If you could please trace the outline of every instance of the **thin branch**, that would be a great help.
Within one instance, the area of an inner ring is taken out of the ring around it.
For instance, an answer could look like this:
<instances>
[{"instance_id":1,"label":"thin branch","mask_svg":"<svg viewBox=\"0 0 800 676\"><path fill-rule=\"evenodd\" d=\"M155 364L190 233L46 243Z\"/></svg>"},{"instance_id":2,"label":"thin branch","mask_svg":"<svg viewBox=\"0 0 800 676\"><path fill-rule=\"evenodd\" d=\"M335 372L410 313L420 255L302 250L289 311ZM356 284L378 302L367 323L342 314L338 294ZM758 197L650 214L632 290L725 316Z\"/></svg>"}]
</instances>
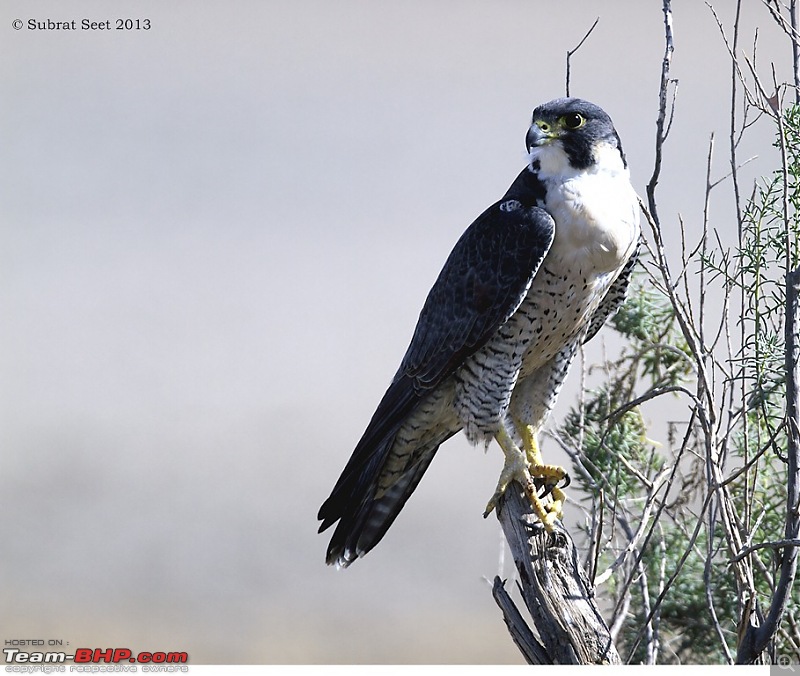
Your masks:
<instances>
[{"instance_id":1,"label":"thin branch","mask_svg":"<svg viewBox=\"0 0 800 676\"><path fill-rule=\"evenodd\" d=\"M696 542L703 522L699 519L690 537L688 545L678 561L675 570L666 583L653 604L653 607L644 620L644 624L637 635L630 648L629 657L633 655L641 640L644 632L644 627L651 621L654 614L659 608L665 597L680 573ZM705 512L714 494L710 492L706 497L701 508L701 512Z\"/></svg>"},{"instance_id":2,"label":"thin branch","mask_svg":"<svg viewBox=\"0 0 800 676\"><path fill-rule=\"evenodd\" d=\"M796 0L790 0L790 24L792 32L792 39L791 39L793 58L793 79L795 94L795 105L800 105L800 42L798 39L798 8Z\"/></svg>"},{"instance_id":3,"label":"thin branch","mask_svg":"<svg viewBox=\"0 0 800 676\"><path fill-rule=\"evenodd\" d=\"M752 552L762 549L770 549L775 550L790 547L800 547L800 538L795 538L791 539L785 539L773 542L762 542L746 546L731 560L735 562L744 558Z\"/></svg>"},{"instance_id":4,"label":"thin branch","mask_svg":"<svg viewBox=\"0 0 800 676\"><path fill-rule=\"evenodd\" d=\"M597 576L596 581L597 586L601 584L610 577L612 573L624 563L627 557L637 549L637 545L642 538L650 519L650 513L658 493L666 481L671 470L665 468L656 478L653 482L648 493L637 530L634 534L626 520L624 520L624 528L628 537L628 544L618 556L616 560L601 574Z\"/></svg>"},{"instance_id":5,"label":"thin branch","mask_svg":"<svg viewBox=\"0 0 800 676\"><path fill-rule=\"evenodd\" d=\"M596 529L593 529L592 534L594 544L593 553L593 557L591 560L591 568L589 572L589 577L592 587L596 589L596 581L597 571L600 555L602 531L604 522L605 502L605 494L602 488L598 489L599 503L599 514L597 514L597 510L593 510L593 518L596 518Z\"/></svg>"},{"instance_id":6,"label":"thin branch","mask_svg":"<svg viewBox=\"0 0 800 676\"><path fill-rule=\"evenodd\" d=\"M570 95L571 62L571 57L579 50L598 24L600 17L598 16L588 31L580 41L577 46L572 49L567 51L566 56L566 96L569 97Z\"/></svg>"},{"instance_id":7,"label":"thin branch","mask_svg":"<svg viewBox=\"0 0 800 676\"><path fill-rule=\"evenodd\" d=\"M737 175L737 170L742 168L760 157L758 155L754 155L738 165L734 165L734 169L731 171L712 182L710 186L711 189L716 188L720 184L724 182L729 178L735 178Z\"/></svg>"},{"instance_id":8,"label":"thin branch","mask_svg":"<svg viewBox=\"0 0 800 676\"><path fill-rule=\"evenodd\" d=\"M667 100L671 60L674 50L671 0L663 0L662 10L664 15L665 35L665 50L662 62L661 77L659 89L659 105L656 126L656 140L654 166L653 174L647 186L648 206L656 224L660 225L655 198L655 191L660 175L663 153L663 146L665 139L665 124L667 112Z\"/></svg>"},{"instance_id":9,"label":"thin branch","mask_svg":"<svg viewBox=\"0 0 800 676\"><path fill-rule=\"evenodd\" d=\"M617 603L617 609L611 625L609 631L613 641L616 641L617 637L623 626L625 621L627 618L631 600L631 594L630 587L626 586L623 590L620 598Z\"/></svg>"},{"instance_id":10,"label":"thin branch","mask_svg":"<svg viewBox=\"0 0 800 676\"><path fill-rule=\"evenodd\" d=\"M706 602L715 632L725 655L728 664L733 664L734 660L729 648L717 615L713 598L713 587L711 577L713 553L712 548L713 519L710 524L709 533L707 537L707 553L705 561L703 576Z\"/></svg>"},{"instance_id":11,"label":"thin branch","mask_svg":"<svg viewBox=\"0 0 800 676\"><path fill-rule=\"evenodd\" d=\"M642 562L642 557L640 552L636 559L635 567L637 575L637 581L639 586L640 600L642 607L642 611L650 618L644 626L646 642L645 651L645 664L652 665L656 664L657 646L657 636L655 630L655 623L651 609L649 587L646 571ZM627 537L632 540L634 537L633 533L627 520L618 515L618 519Z\"/></svg>"},{"instance_id":12,"label":"thin branch","mask_svg":"<svg viewBox=\"0 0 800 676\"><path fill-rule=\"evenodd\" d=\"M788 9L789 11L789 21L787 21L780 12L780 7L775 3L776 7L773 7L771 3L765 0L764 3L771 14L775 22L786 34L790 39L792 50L792 59L793 79L795 94L795 104L800 106L800 33L798 33L797 18L797 4L796 0L790 0Z\"/></svg>"}]
</instances>

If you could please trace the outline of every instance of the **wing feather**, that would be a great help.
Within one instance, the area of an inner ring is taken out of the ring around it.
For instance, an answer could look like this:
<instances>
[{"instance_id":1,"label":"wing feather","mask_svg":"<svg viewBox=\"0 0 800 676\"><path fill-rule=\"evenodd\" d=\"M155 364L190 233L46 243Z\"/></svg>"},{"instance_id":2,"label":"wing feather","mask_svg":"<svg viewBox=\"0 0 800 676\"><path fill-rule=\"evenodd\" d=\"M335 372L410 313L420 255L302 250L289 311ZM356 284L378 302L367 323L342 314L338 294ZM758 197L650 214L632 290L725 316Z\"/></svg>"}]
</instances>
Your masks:
<instances>
[{"instance_id":1,"label":"wing feather","mask_svg":"<svg viewBox=\"0 0 800 676\"><path fill-rule=\"evenodd\" d=\"M363 554L380 539L420 480L438 446L419 452L419 466L409 468L397 488L375 501L377 480L398 430L424 398L456 371L467 358L483 346L519 307L553 241L555 225L551 216L535 202L543 189L533 174L525 169L504 197L484 211L464 233L455 246L427 297L410 344L398 370L328 499L319 510L320 532L340 520L329 547L328 560L347 564L352 553ZM377 523L369 518L377 510L383 515ZM370 535L366 545L361 535L365 528Z\"/></svg>"}]
</instances>

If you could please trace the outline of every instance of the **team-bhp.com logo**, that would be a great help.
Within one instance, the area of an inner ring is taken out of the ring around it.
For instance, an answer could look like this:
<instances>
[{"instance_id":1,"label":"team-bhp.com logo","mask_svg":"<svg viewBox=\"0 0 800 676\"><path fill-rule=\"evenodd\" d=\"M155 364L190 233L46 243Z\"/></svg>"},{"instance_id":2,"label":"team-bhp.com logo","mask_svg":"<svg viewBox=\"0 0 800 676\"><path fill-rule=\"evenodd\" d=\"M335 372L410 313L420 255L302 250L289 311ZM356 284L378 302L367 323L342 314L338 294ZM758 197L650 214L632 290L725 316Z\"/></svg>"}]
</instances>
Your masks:
<instances>
[{"instance_id":1,"label":"team-bhp.com logo","mask_svg":"<svg viewBox=\"0 0 800 676\"><path fill-rule=\"evenodd\" d=\"M74 654L68 654L64 652L27 652L12 648L4 648L3 652L7 663L47 663L51 664L72 661L77 664L86 663L119 663L124 662L142 664L184 664L188 662L188 654L184 652L142 652L134 653L129 649L125 648L107 649L98 649L80 648L75 650Z\"/></svg>"}]
</instances>

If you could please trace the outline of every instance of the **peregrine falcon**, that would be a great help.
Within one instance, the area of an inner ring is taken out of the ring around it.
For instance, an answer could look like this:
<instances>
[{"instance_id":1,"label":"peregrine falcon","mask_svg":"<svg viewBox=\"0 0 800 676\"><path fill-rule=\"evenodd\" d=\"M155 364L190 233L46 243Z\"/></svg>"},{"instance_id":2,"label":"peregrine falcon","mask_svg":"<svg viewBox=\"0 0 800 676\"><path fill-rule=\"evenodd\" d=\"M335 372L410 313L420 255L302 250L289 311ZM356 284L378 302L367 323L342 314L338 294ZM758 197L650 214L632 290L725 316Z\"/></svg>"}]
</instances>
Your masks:
<instances>
[{"instance_id":1,"label":"peregrine falcon","mask_svg":"<svg viewBox=\"0 0 800 676\"><path fill-rule=\"evenodd\" d=\"M530 161L502 198L483 212L459 239L427 297L410 344L398 370L331 493L319 511L320 533L338 521L327 551L327 563L345 567L372 549L382 538L418 484L441 444L462 429L472 444L498 442L506 458L497 486L484 512L489 515L512 480L520 482L539 517L548 530L561 515L564 496L558 484L569 478L561 467L543 464L537 437L552 408L579 345L593 337L624 300L630 274L637 258L640 233L638 200L631 183L621 141L609 116L599 106L577 98L560 98L535 108L526 140Z\"/></svg>"}]
</instances>

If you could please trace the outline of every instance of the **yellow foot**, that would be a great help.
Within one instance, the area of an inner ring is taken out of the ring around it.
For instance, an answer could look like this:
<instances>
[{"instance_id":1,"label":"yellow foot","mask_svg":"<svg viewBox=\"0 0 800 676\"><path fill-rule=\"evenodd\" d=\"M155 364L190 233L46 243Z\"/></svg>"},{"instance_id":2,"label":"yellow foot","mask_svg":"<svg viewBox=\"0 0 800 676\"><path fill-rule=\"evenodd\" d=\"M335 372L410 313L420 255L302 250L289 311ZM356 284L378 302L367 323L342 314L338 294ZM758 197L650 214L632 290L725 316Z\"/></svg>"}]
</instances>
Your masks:
<instances>
[{"instance_id":1,"label":"yellow foot","mask_svg":"<svg viewBox=\"0 0 800 676\"><path fill-rule=\"evenodd\" d=\"M524 451L517 446L504 429L496 437L505 455L505 462L494 494L487 505L484 516L488 516L498 505L500 499L512 481L516 481L521 484L536 514L548 531L552 531L556 520L563 516L563 504L566 498L564 493L556 485L566 479L568 484L568 475L563 468L553 465L543 465L535 437L529 427L525 427L523 437ZM550 504L545 505L539 495L534 479L541 479L553 500Z\"/></svg>"},{"instance_id":2,"label":"yellow foot","mask_svg":"<svg viewBox=\"0 0 800 676\"><path fill-rule=\"evenodd\" d=\"M488 516L497 506L501 498L512 481L518 481L525 490L526 494L535 493L535 485L529 471L530 463L527 459L525 453L519 449L504 430L496 436L506 458L500 475L496 489L485 510L484 517Z\"/></svg>"}]
</instances>

